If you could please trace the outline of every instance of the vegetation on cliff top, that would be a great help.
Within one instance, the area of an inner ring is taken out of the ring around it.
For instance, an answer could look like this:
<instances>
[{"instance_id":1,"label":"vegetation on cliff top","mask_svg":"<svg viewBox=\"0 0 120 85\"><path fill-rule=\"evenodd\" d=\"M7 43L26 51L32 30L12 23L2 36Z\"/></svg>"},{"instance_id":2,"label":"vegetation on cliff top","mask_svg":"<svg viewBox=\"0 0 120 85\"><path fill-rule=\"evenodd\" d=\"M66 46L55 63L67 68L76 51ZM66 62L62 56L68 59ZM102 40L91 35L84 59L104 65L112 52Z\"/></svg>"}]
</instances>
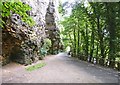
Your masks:
<instances>
[{"instance_id":1,"label":"vegetation on cliff top","mask_svg":"<svg viewBox=\"0 0 120 85\"><path fill-rule=\"evenodd\" d=\"M26 23L30 26L33 26L35 23L33 19L31 19L33 18L29 16L29 12L32 8L28 5L23 3L24 2L19 1L19 0L16 2L13 0L9 2L7 1L1 2L0 6L3 8L1 9L2 11L0 19L1 22L0 25L2 28L5 23L6 18L8 18L12 15L11 14L15 13L20 15L21 16L21 20Z\"/></svg>"}]
</instances>

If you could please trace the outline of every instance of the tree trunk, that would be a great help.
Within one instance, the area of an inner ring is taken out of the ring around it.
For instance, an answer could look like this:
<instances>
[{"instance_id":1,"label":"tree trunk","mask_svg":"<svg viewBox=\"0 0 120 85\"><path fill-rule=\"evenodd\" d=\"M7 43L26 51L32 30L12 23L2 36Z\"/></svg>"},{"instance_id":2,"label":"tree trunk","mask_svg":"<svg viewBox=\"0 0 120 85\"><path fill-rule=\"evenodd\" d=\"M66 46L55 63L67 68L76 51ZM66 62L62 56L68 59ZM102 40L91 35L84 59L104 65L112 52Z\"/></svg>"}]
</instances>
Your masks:
<instances>
[{"instance_id":1,"label":"tree trunk","mask_svg":"<svg viewBox=\"0 0 120 85\"><path fill-rule=\"evenodd\" d=\"M78 27L78 44L77 42L78 46L77 51L77 56L80 57L79 55L80 47L80 29Z\"/></svg>"},{"instance_id":2,"label":"tree trunk","mask_svg":"<svg viewBox=\"0 0 120 85\"><path fill-rule=\"evenodd\" d=\"M99 47L99 43L97 41L97 45L96 54L96 64L98 64L98 53Z\"/></svg>"},{"instance_id":3,"label":"tree trunk","mask_svg":"<svg viewBox=\"0 0 120 85\"><path fill-rule=\"evenodd\" d=\"M115 19L115 14L114 7L115 3L106 3L107 13L108 13L107 18L108 29L110 38L109 39L109 61L110 59L109 67L110 67L114 68L115 64L114 60L115 62L115 35L116 31L115 33L116 26Z\"/></svg>"},{"instance_id":4,"label":"tree trunk","mask_svg":"<svg viewBox=\"0 0 120 85\"><path fill-rule=\"evenodd\" d=\"M94 49L94 30L92 30L91 37L91 46L90 53L90 57L89 62L92 62L93 53Z\"/></svg>"},{"instance_id":5,"label":"tree trunk","mask_svg":"<svg viewBox=\"0 0 120 85\"><path fill-rule=\"evenodd\" d=\"M99 40L100 45L101 57L99 58L101 58L99 63L101 64L99 65L104 65L104 57L105 59L104 51L105 51L104 47L103 36L104 36L100 27L100 20L99 22L100 18L98 15L97 20L97 27Z\"/></svg>"},{"instance_id":6,"label":"tree trunk","mask_svg":"<svg viewBox=\"0 0 120 85\"><path fill-rule=\"evenodd\" d=\"M89 44L88 40L89 40L88 32L88 28L87 27L88 27L86 23L86 31L85 44L86 42L85 49L85 53L88 58L88 50L89 52L88 48L89 50Z\"/></svg>"},{"instance_id":7,"label":"tree trunk","mask_svg":"<svg viewBox=\"0 0 120 85\"><path fill-rule=\"evenodd\" d=\"M76 31L74 26L73 36L74 34L74 54L73 54L75 58L76 56Z\"/></svg>"}]
</instances>

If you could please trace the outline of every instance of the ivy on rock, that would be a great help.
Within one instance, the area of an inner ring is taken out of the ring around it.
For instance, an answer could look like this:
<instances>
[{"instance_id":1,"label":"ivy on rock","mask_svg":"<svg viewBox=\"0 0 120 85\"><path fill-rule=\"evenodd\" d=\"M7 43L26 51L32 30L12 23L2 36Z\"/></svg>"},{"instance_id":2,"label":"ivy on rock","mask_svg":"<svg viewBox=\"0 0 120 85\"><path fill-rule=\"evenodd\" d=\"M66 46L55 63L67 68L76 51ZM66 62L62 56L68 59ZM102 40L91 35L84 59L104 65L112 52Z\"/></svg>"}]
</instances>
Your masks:
<instances>
[{"instance_id":1,"label":"ivy on rock","mask_svg":"<svg viewBox=\"0 0 120 85\"><path fill-rule=\"evenodd\" d=\"M8 18L12 15L10 14L15 14L13 13L18 14L21 16L21 20L27 24L32 27L35 23L36 22L32 19L31 15L30 17L28 13L32 8L30 6L18 0L17 1L16 3L15 0L11 0L13 1L8 1L10 2L6 1L2 2L0 5L2 5L1 8L2 6L2 11L0 20L1 22L0 26L3 28L4 23L5 25L5 20L2 18Z\"/></svg>"}]
</instances>

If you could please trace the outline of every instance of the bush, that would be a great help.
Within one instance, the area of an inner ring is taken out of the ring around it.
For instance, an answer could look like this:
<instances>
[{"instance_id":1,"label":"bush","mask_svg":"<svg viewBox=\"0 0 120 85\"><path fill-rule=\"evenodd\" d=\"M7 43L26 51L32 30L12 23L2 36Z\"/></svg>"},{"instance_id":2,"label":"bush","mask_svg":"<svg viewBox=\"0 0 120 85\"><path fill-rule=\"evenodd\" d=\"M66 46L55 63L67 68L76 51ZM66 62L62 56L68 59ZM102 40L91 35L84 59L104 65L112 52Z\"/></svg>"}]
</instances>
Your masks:
<instances>
[{"instance_id":1,"label":"bush","mask_svg":"<svg viewBox=\"0 0 120 85\"><path fill-rule=\"evenodd\" d=\"M40 50L40 53L42 56L43 57L47 55L49 50L51 46L51 40L47 38L44 40L44 44Z\"/></svg>"}]
</instances>

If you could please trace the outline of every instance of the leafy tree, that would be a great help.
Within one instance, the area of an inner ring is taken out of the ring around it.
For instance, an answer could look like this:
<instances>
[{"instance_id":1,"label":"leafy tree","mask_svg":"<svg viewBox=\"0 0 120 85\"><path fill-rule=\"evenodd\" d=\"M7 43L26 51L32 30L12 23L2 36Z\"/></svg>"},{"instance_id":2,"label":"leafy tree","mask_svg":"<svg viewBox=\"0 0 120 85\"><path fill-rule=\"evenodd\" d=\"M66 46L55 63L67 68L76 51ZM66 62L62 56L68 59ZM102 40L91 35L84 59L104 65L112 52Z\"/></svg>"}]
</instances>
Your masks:
<instances>
[{"instance_id":1,"label":"leafy tree","mask_svg":"<svg viewBox=\"0 0 120 85\"><path fill-rule=\"evenodd\" d=\"M119 62L120 58L120 36L120 3L116 2L110 2L112 3L104 2L89 2L87 7L85 4L80 3L76 3L73 7L72 9L72 13L69 17L65 18L64 19L61 23L63 25L64 29L62 33L64 38L67 39L67 43L65 40L65 42L63 41L65 44L70 45L69 43L71 43L72 53L74 57L77 57L81 59L81 60L85 60L90 62L92 63L99 64L104 66L108 66L114 68L118 68L119 70L120 64Z\"/></svg>"}]
</instances>

